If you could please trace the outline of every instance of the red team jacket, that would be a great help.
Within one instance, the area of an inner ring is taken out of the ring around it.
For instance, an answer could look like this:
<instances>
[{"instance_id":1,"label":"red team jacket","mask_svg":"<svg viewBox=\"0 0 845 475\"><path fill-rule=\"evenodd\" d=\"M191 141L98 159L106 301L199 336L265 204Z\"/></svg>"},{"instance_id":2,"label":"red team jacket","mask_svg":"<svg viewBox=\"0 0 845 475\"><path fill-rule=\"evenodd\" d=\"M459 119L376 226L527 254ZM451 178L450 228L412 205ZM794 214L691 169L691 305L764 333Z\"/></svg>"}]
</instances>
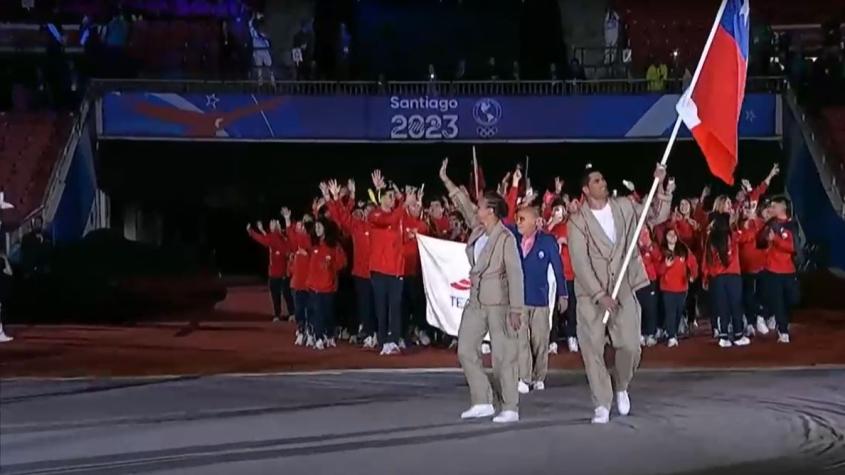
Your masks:
<instances>
[{"instance_id":1,"label":"red team jacket","mask_svg":"<svg viewBox=\"0 0 845 475\"><path fill-rule=\"evenodd\" d=\"M370 278L371 227L369 223L361 219L354 218L346 207L336 200L329 203L329 213L332 220L340 227L343 232L351 237L353 246L353 250L351 274L356 277L367 279Z\"/></svg>"},{"instance_id":2,"label":"red team jacket","mask_svg":"<svg viewBox=\"0 0 845 475\"><path fill-rule=\"evenodd\" d=\"M657 266L657 272L660 277L660 290L668 292L687 292L690 279L694 279L698 273L698 264L693 252L688 252L686 257L675 257L670 265L666 265L666 260L662 259Z\"/></svg>"},{"instance_id":3,"label":"red team jacket","mask_svg":"<svg viewBox=\"0 0 845 475\"><path fill-rule=\"evenodd\" d=\"M434 236L443 239L448 239L451 231L451 224L448 216L445 214L440 218L431 218L431 222L433 227L432 231L433 231Z\"/></svg>"},{"instance_id":4,"label":"red team jacket","mask_svg":"<svg viewBox=\"0 0 845 475\"><path fill-rule=\"evenodd\" d=\"M657 267L662 259L662 253L656 243L653 242L646 246L640 246L639 248L648 279L653 282L657 279L658 275L657 271Z\"/></svg>"},{"instance_id":5,"label":"red team jacket","mask_svg":"<svg viewBox=\"0 0 845 475\"><path fill-rule=\"evenodd\" d=\"M421 266L418 246L416 236L410 231L416 231L417 234L427 235L429 231L428 225L421 219L414 218L407 213L403 220L403 224L404 240L403 244L404 264L404 276L414 276L419 275Z\"/></svg>"},{"instance_id":6,"label":"red team jacket","mask_svg":"<svg viewBox=\"0 0 845 475\"><path fill-rule=\"evenodd\" d=\"M405 210L401 202L397 202L396 207L391 211L385 211L380 208L376 209L369 214L369 221L371 228L370 242L371 246L369 267L371 272L376 272L387 275L399 277L403 276L405 268L403 243L404 233L402 228L405 215Z\"/></svg>"},{"instance_id":7,"label":"red team jacket","mask_svg":"<svg viewBox=\"0 0 845 475\"><path fill-rule=\"evenodd\" d=\"M710 253L710 259L704 258L701 264L701 270L702 280L706 282L709 278L721 275L740 275L739 252L739 235L738 231L733 231L730 237L728 247L728 265L724 266L715 249L710 248L705 251Z\"/></svg>"},{"instance_id":8,"label":"red team jacket","mask_svg":"<svg viewBox=\"0 0 845 475\"><path fill-rule=\"evenodd\" d=\"M773 240L769 241L763 233L768 233L770 227L764 227L758 236L759 241L767 243L765 264L764 269L769 272L777 274L794 274L796 271L793 259L796 252L795 247L795 243L792 229L786 225L789 221L779 221L775 220L773 224L780 228L780 233L775 233Z\"/></svg>"},{"instance_id":9,"label":"red team jacket","mask_svg":"<svg viewBox=\"0 0 845 475\"><path fill-rule=\"evenodd\" d=\"M302 291L308 290L307 283L310 258L311 242L310 238L304 230L300 231L297 224L293 224L288 230L288 239L290 243L292 255L293 255L291 269L291 289Z\"/></svg>"},{"instance_id":10,"label":"red team jacket","mask_svg":"<svg viewBox=\"0 0 845 475\"><path fill-rule=\"evenodd\" d=\"M757 236L764 223L762 219L758 218L748 220L748 228L745 228L745 224L741 225L738 230L739 236L739 246L740 266L742 274L754 274L760 272L765 266L767 253L765 249L759 249L757 245Z\"/></svg>"},{"instance_id":11,"label":"red team jacket","mask_svg":"<svg viewBox=\"0 0 845 475\"><path fill-rule=\"evenodd\" d=\"M249 230L250 237L268 249L269 256L268 275L271 278L282 278L287 277L287 261L289 257L290 247L286 238L281 232L272 232L264 234Z\"/></svg>"},{"instance_id":12,"label":"red team jacket","mask_svg":"<svg viewBox=\"0 0 845 475\"><path fill-rule=\"evenodd\" d=\"M344 268L347 263L346 256L341 246L331 247L322 242L320 244L311 248L307 271L306 286L310 292L327 293L336 292L338 288L338 272Z\"/></svg>"},{"instance_id":13,"label":"red team jacket","mask_svg":"<svg viewBox=\"0 0 845 475\"><path fill-rule=\"evenodd\" d=\"M570 281L574 280L575 276L574 271L571 264L571 260L569 252L568 241L568 230L566 220L554 226L549 232L554 236L556 240L560 240L562 238L567 240L566 244L559 244L560 253L564 271L565 280Z\"/></svg>"}]
</instances>

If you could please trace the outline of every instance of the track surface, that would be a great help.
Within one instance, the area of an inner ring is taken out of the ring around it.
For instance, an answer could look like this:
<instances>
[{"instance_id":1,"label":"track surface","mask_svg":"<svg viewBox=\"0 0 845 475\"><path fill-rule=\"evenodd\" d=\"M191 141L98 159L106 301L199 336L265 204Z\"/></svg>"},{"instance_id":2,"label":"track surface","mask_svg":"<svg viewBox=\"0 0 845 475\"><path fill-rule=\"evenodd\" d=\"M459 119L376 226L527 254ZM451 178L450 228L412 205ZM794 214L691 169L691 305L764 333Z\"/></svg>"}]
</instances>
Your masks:
<instances>
[{"instance_id":1,"label":"track surface","mask_svg":"<svg viewBox=\"0 0 845 475\"><path fill-rule=\"evenodd\" d=\"M276 375L74 380L3 380L0 401L0 469L3 474L65 473L250 474L488 474L670 474L845 473L845 369L809 369L723 372L641 371L632 388L633 411L629 417L614 417L606 427L587 424L591 409L583 373L558 371L549 378L547 391L522 396L520 423L501 427L488 421L462 423L457 416L468 404L468 391L460 372L349 372Z\"/></svg>"}]
</instances>

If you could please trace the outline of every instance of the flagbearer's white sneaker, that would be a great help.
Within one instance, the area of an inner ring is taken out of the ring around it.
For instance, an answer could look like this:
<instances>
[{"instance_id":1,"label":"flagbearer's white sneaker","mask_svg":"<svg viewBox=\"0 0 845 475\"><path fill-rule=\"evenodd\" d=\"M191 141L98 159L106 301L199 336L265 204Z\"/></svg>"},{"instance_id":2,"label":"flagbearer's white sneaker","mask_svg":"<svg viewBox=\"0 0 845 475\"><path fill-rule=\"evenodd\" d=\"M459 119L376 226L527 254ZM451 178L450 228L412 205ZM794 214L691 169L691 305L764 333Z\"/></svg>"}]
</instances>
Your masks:
<instances>
[{"instance_id":1,"label":"flagbearer's white sneaker","mask_svg":"<svg viewBox=\"0 0 845 475\"><path fill-rule=\"evenodd\" d=\"M729 348L733 346L731 341L727 339L720 339L718 345L722 348Z\"/></svg>"},{"instance_id":2,"label":"flagbearer's white sneaker","mask_svg":"<svg viewBox=\"0 0 845 475\"><path fill-rule=\"evenodd\" d=\"M746 336L743 336L743 337L739 339L734 341L733 344L735 346L747 346L751 344L751 340Z\"/></svg>"},{"instance_id":3,"label":"flagbearer's white sneaker","mask_svg":"<svg viewBox=\"0 0 845 475\"><path fill-rule=\"evenodd\" d=\"M778 338L778 343L789 344L790 342L790 338L789 334L783 334L779 333Z\"/></svg>"},{"instance_id":4,"label":"flagbearer's white sneaker","mask_svg":"<svg viewBox=\"0 0 845 475\"><path fill-rule=\"evenodd\" d=\"M603 406L600 406L594 409L594 415L590 423L597 424L607 424L609 421L609 409Z\"/></svg>"},{"instance_id":5,"label":"flagbearer's white sneaker","mask_svg":"<svg viewBox=\"0 0 845 475\"><path fill-rule=\"evenodd\" d=\"M5 334L4 332L0 331L0 343L4 343L9 342L14 340L14 338Z\"/></svg>"},{"instance_id":6,"label":"flagbearer's white sneaker","mask_svg":"<svg viewBox=\"0 0 845 475\"><path fill-rule=\"evenodd\" d=\"M642 334L639 338L639 345L642 347L646 345L646 340L645 336L642 336Z\"/></svg>"},{"instance_id":7,"label":"flagbearer's white sneaker","mask_svg":"<svg viewBox=\"0 0 845 475\"><path fill-rule=\"evenodd\" d=\"M775 317L770 317L767 322L768 329L771 330L775 330L777 325L776 326L776 321Z\"/></svg>"},{"instance_id":8,"label":"flagbearer's white sneaker","mask_svg":"<svg viewBox=\"0 0 845 475\"><path fill-rule=\"evenodd\" d=\"M461 419L471 419L489 417L495 415L495 410L492 404L481 404L477 405L474 405L469 409L461 414Z\"/></svg>"},{"instance_id":9,"label":"flagbearer's white sneaker","mask_svg":"<svg viewBox=\"0 0 845 475\"><path fill-rule=\"evenodd\" d=\"M758 316L756 319L756 330L761 336L765 336L769 333L769 329L764 318L762 316Z\"/></svg>"},{"instance_id":10,"label":"flagbearer's white sneaker","mask_svg":"<svg viewBox=\"0 0 845 475\"><path fill-rule=\"evenodd\" d=\"M667 347L670 347L668 348L677 347L679 344L678 339L676 338L671 338L668 340Z\"/></svg>"},{"instance_id":11,"label":"flagbearer's white sneaker","mask_svg":"<svg viewBox=\"0 0 845 475\"><path fill-rule=\"evenodd\" d=\"M626 416L630 413L631 405L629 396L627 391L618 391L616 395L617 408L620 415Z\"/></svg>"},{"instance_id":12,"label":"flagbearer's white sneaker","mask_svg":"<svg viewBox=\"0 0 845 475\"><path fill-rule=\"evenodd\" d=\"M530 390L529 386L524 382L519 380L518 385L518 392L521 394L528 394Z\"/></svg>"},{"instance_id":13,"label":"flagbearer's white sneaker","mask_svg":"<svg viewBox=\"0 0 845 475\"><path fill-rule=\"evenodd\" d=\"M657 341L654 336L649 336L646 338L645 345L648 347L654 347L657 343Z\"/></svg>"},{"instance_id":14,"label":"flagbearer's white sneaker","mask_svg":"<svg viewBox=\"0 0 845 475\"><path fill-rule=\"evenodd\" d=\"M567 341L568 341L568 346L569 352L574 353L578 353L579 351L579 347L577 338L573 337L569 337Z\"/></svg>"},{"instance_id":15,"label":"flagbearer's white sneaker","mask_svg":"<svg viewBox=\"0 0 845 475\"><path fill-rule=\"evenodd\" d=\"M558 345L556 342L552 342L551 344L550 342L548 353L550 354L554 354L554 355L558 354Z\"/></svg>"},{"instance_id":16,"label":"flagbearer's white sneaker","mask_svg":"<svg viewBox=\"0 0 845 475\"><path fill-rule=\"evenodd\" d=\"M536 391L543 391L545 388L544 382L542 381L538 381L533 384L533 389Z\"/></svg>"},{"instance_id":17,"label":"flagbearer's white sneaker","mask_svg":"<svg viewBox=\"0 0 845 475\"><path fill-rule=\"evenodd\" d=\"M519 416L518 412L514 411L502 411L500 414L493 418L493 423L514 423L519 421Z\"/></svg>"}]
</instances>

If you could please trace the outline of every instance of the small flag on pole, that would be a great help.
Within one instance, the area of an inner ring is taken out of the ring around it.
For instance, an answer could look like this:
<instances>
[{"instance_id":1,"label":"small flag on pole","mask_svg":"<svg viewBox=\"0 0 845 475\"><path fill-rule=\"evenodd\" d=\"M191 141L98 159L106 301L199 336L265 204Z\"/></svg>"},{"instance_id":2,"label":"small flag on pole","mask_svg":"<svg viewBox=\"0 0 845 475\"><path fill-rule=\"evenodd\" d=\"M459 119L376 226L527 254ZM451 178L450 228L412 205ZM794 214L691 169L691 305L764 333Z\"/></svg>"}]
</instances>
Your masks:
<instances>
[{"instance_id":1,"label":"small flag on pole","mask_svg":"<svg viewBox=\"0 0 845 475\"><path fill-rule=\"evenodd\" d=\"M685 125L690 129L704 156L713 175L730 185L734 182L734 172L738 159L738 125L745 91L749 46L750 0L724 0L719 16L716 21L717 25L705 51L698 81L692 84L679 103L677 109Z\"/></svg>"}]
</instances>

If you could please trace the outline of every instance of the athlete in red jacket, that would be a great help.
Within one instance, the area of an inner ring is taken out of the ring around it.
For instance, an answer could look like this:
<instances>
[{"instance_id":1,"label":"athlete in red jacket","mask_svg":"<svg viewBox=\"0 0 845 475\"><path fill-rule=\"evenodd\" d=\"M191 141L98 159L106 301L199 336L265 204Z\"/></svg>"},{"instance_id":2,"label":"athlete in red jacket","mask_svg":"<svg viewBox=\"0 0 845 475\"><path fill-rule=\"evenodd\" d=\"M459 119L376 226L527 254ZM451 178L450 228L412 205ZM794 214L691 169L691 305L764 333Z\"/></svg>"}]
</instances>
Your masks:
<instances>
[{"instance_id":1,"label":"athlete in red jacket","mask_svg":"<svg viewBox=\"0 0 845 475\"><path fill-rule=\"evenodd\" d=\"M429 233L429 228L422 215L422 204L418 200L408 206L403 222L404 241L403 245L405 266L404 271L403 297L405 313L403 320L403 328L407 326L414 326L413 335L417 342L424 346L430 345L431 341L426 320L426 302L421 273L421 265L417 239L417 235L425 235ZM403 334L409 333L405 330Z\"/></svg>"},{"instance_id":2,"label":"athlete in red jacket","mask_svg":"<svg viewBox=\"0 0 845 475\"><path fill-rule=\"evenodd\" d=\"M376 336L377 325L373 305L373 290L370 269L372 228L368 220L369 215L374 209L373 204L369 203L352 212L339 201L340 186L333 179L328 185L331 198L328 204L330 217L340 228L343 232L351 237L353 246L352 265L351 272L355 290L357 311L364 337L363 348L374 348L377 343ZM354 197L355 183L351 179L347 187Z\"/></svg>"},{"instance_id":3,"label":"athlete in red jacket","mask_svg":"<svg viewBox=\"0 0 845 475\"><path fill-rule=\"evenodd\" d=\"M674 347L678 345L677 335L680 323L684 313L689 284L694 281L698 273L698 265L695 256L680 238L676 229L671 227L666 231L665 240L661 252L663 258L657 265L657 270L664 311L664 325L668 340L667 346Z\"/></svg>"},{"instance_id":4,"label":"athlete in red jacket","mask_svg":"<svg viewBox=\"0 0 845 475\"><path fill-rule=\"evenodd\" d=\"M783 343L789 343L790 307L798 302L798 284L794 259L798 251L797 239L799 230L795 222L791 218L790 203L787 198L781 196L771 200L767 213L771 217L758 234L758 245L766 250L766 259L762 275L766 307L775 315L777 329L779 334L778 342Z\"/></svg>"},{"instance_id":5,"label":"athlete in red jacket","mask_svg":"<svg viewBox=\"0 0 845 475\"><path fill-rule=\"evenodd\" d=\"M314 334L317 339L314 349L321 350L327 347L334 347L335 310L334 306L338 285L338 274L347 264L346 256L338 241L337 231L329 221L319 220L315 222L311 238L310 255L306 285L310 294L309 298L313 312L310 319L312 324Z\"/></svg>"},{"instance_id":6,"label":"athlete in red jacket","mask_svg":"<svg viewBox=\"0 0 845 475\"><path fill-rule=\"evenodd\" d=\"M658 326L658 313L657 278L656 265L662 258L659 247L653 240L648 227L643 227L638 244L642 262L649 280L649 285L636 291L636 295L641 307L642 322L641 327L641 344L651 347L657 344L656 333Z\"/></svg>"},{"instance_id":7,"label":"athlete in red jacket","mask_svg":"<svg viewBox=\"0 0 845 475\"><path fill-rule=\"evenodd\" d=\"M742 284L740 276L739 253L739 232L732 230L730 213L714 212L704 251L702 267L702 280L705 286L709 286L711 298L719 329L719 346L725 348L735 345L742 346L750 344L750 340L744 335L742 301ZM728 330L731 325L732 331Z\"/></svg>"},{"instance_id":8,"label":"athlete in red jacket","mask_svg":"<svg viewBox=\"0 0 845 475\"><path fill-rule=\"evenodd\" d=\"M563 318L563 333L566 338L569 351L573 353L579 352L577 336L577 300L574 285L575 276L569 252L568 235L568 215L567 204L562 200L556 200L552 206L552 214L548 229L550 234L554 236L558 243L569 297L569 303L564 315L558 316Z\"/></svg>"},{"instance_id":9,"label":"athlete in red jacket","mask_svg":"<svg viewBox=\"0 0 845 475\"><path fill-rule=\"evenodd\" d=\"M398 343L401 337L402 327L401 313L404 266L404 256L403 241L404 237L403 222L405 211L401 198L397 198L393 191L386 189L386 185L380 171L376 170L372 173L373 184L380 194L380 206L371 212L368 218L371 228L371 252L370 265L371 277L374 293L374 303L378 324L378 340L383 345L381 355L392 355L400 352Z\"/></svg>"},{"instance_id":10,"label":"athlete in red jacket","mask_svg":"<svg viewBox=\"0 0 845 475\"><path fill-rule=\"evenodd\" d=\"M740 265L743 283L743 295L744 313L747 323L746 334L751 335L758 333L765 336L769 331L765 321L765 311L762 305L762 284L761 273L765 265L766 257L766 251L757 246L757 235L765 223L757 214L757 201L746 201L742 207L743 218L739 223L737 229L739 236L739 251Z\"/></svg>"},{"instance_id":11,"label":"athlete in red jacket","mask_svg":"<svg viewBox=\"0 0 845 475\"><path fill-rule=\"evenodd\" d=\"M298 345L306 344L311 347L316 343L309 324L309 294L307 283L310 259L311 241L308 230L313 226L313 221L310 215L305 215L301 221L295 223L291 222L291 211L287 208L282 208L282 215L285 220L287 236L291 251L292 261L290 266L291 278L291 284L294 300L294 308L298 329L296 343Z\"/></svg>"},{"instance_id":12,"label":"athlete in red jacket","mask_svg":"<svg viewBox=\"0 0 845 475\"><path fill-rule=\"evenodd\" d=\"M251 225L247 224L247 232L252 239L268 249L269 258L268 271L268 285L274 312L274 322L278 321L282 315L281 302L284 296L288 313L293 310L293 304L290 292L290 283L287 273L287 262L291 251L286 237L282 232L280 223L276 220L271 220L269 234L264 229L260 220L257 224L258 231L253 230Z\"/></svg>"}]
</instances>

